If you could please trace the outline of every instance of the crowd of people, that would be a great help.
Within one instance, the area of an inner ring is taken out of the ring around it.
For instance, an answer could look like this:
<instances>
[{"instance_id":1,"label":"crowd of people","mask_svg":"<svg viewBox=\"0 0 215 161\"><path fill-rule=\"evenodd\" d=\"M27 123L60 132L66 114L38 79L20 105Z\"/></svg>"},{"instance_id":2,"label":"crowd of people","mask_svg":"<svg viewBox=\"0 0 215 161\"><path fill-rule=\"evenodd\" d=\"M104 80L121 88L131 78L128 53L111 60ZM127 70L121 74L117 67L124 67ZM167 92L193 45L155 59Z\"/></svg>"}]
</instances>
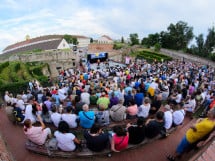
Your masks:
<instances>
[{"instance_id":1,"label":"crowd of people","mask_svg":"<svg viewBox=\"0 0 215 161\"><path fill-rule=\"evenodd\" d=\"M51 132L49 128L45 128L45 123L52 123L58 129L53 133L58 142L58 148L64 151L74 151L81 142L70 130L79 127L87 130L82 134L87 142L87 147L93 151L100 151L106 148L110 145L111 150L118 152L126 148L130 144L138 144L146 138L153 138L159 135L166 136L171 127L177 126L182 124L186 114L194 113L198 107L203 106L204 110L201 116L209 120L211 127L204 133L198 134L198 124L193 127L184 139L186 144L178 148L177 152L181 154L186 146L200 140L206 135L211 132L215 125L215 91L214 68L207 65L203 65L199 63L195 63L176 60L161 63L157 62L149 63L142 60L135 60L125 67L119 65L113 66L105 65L104 69L99 68L99 70L91 69L82 72L73 69L59 70L58 81L53 83L51 87L43 87L36 81L30 81L28 91L19 94L15 97L6 90L4 98L6 103L14 107L14 114L18 121L24 124L24 132L31 141L40 145L44 143L47 137L51 137ZM137 120L135 125L129 124L125 127L119 126L115 126L111 132L103 132L102 128L114 122L119 122L126 119ZM37 128L32 125L37 122L41 122L41 127ZM168 160L174 160L174 156L169 156ZM189 139L194 136L193 132L197 136L196 139ZM204 121L202 127L209 125ZM97 65L102 66L102 61Z\"/></svg>"}]
</instances>

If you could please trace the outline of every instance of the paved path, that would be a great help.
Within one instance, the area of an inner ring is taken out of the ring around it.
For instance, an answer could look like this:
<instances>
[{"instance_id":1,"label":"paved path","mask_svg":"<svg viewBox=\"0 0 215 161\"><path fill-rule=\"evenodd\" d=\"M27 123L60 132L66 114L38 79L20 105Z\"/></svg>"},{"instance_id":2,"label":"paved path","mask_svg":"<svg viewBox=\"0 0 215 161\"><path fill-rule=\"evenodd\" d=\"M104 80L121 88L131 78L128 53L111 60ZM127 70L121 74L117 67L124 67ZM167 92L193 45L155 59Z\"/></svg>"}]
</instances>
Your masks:
<instances>
[{"instance_id":1,"label":"paved path","mask_svg":"<svg viewBox=\"0 0 215 161\"><path fill-rule=\"evenodd\" d=\"M167 49L161 49L160 52L164 54L168 55L174 58L180 59L182 60L183 58L187 60L192 60L190 61L198 62L203 64L210 65L214 67L215 67L215 62L210 60L206 59L205 58L194 55L189 54L178 51L171 50Z\"/></svg>"}]
</instances>

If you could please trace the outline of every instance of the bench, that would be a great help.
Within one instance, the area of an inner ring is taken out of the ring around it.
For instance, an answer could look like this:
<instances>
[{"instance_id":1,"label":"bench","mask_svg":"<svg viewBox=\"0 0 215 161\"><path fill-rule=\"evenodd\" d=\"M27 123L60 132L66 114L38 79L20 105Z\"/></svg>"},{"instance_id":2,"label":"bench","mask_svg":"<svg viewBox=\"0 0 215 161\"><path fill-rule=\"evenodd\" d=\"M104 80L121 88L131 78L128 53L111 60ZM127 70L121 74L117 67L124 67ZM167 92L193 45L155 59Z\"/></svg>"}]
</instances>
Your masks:
<instances>
[{"instance_id":1,"label":"bench","mask_svg":"<svg viewBox=\"0 0 215 161\"><path fill-rule=\"evenodd\" d=\"M81 150L77 150L72 152L67 152L59 150L61 149L54 150L48 147L48 141L43 145L38 145L28 140L25 145L26 149L27 149L32 152L43 155L51 157L69 158L86 157L102 156L106 156L111 157L113 152L111 151L110 147L100 152L94 152L87 148L85 139L82 142L82 148ZM159 135L156 137L151 139L147 138L146 138L139 144L129 144L127 148L123 150L122 151L122 152L127 151L133 149L135 149L144 145L152 142L159 139L164 138L160 135ZM177 129L172 127L169 133L171 132L171 133Z\"/></svg>"}]
</instances>

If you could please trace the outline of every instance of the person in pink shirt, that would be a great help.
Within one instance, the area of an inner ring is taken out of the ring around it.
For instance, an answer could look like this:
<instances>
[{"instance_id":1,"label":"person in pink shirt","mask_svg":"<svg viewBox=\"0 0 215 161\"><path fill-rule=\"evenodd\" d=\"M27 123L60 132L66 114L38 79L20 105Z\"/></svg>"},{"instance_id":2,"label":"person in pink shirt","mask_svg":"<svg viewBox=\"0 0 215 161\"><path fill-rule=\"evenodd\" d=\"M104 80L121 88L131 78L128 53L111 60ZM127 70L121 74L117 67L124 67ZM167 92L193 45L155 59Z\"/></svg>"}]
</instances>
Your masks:
<instances>
[{"instance_id":1,"label":"person in pink shirt","mask_svg":"<svg viewBox=\"0 0 215 161\"><path fill-rule=\"evenodd\" d=\"M136 103L135 103L134 99L132 99L129 101L129 105L126 110L127 115L127 119L131 119L136 118L138 112L138 108Z\"/></svg>"},{"instance_id":2,"label":"person in pink shirt","mask_svg":"<svg viewBox=\"0 0 215 161\"><path fill-rule=\"evenodd\" d=\"M44 123L43 123L42 119L38 114L38 119L41 125L42 126L36 127L37 126L32 126L31 120L30 119L26 119L24 122L24 133L27 137L28 139L34 143L39 145L43 145L48 137L51 138L51 132L50 128L46 128Z\"/></svg>"},{"instance_id":3,"label":"person in pink shirt","mask_svg":"<svg viewBox=\"0 0 215 161\"><path fill-rule=\"evenodd\" d=\"M123 127L118 125L119 126L114 126L113 129L113 133L114 131L111 141L111 150L115 152L120 152L122 150L127 148L128 144L129 137L129 133L127 132L126 131Z\"/></svg>"}]
</instances>

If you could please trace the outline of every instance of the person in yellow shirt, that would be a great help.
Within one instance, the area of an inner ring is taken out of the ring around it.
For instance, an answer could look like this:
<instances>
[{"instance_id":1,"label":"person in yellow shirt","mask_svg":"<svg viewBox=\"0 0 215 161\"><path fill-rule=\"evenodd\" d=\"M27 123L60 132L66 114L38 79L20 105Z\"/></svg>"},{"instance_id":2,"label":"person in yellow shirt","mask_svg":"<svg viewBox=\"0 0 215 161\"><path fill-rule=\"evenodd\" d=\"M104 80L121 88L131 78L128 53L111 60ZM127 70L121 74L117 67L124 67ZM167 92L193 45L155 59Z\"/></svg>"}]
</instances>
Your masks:
<instances>
[{"instance_id":1,"label":"person in yellow shirt","mask_svg":"<svg viewBox=\"0 0 215 161\"><path fill-rule=\"evenodd\" d=\"M176 157L177 158L180 157L186 149L190 147L190 145L191 145L198 142L199 141L209 134L209 133L213 131L215 127L215 108L214 108L210 110L207 115L207 118L202 119L198 119L195 125L191 126L188 130L185 135L182 139L176 150L176 153L172 156L170 155L166 158L170 161L174 161Z\"/></svg>"}]
</instances>

